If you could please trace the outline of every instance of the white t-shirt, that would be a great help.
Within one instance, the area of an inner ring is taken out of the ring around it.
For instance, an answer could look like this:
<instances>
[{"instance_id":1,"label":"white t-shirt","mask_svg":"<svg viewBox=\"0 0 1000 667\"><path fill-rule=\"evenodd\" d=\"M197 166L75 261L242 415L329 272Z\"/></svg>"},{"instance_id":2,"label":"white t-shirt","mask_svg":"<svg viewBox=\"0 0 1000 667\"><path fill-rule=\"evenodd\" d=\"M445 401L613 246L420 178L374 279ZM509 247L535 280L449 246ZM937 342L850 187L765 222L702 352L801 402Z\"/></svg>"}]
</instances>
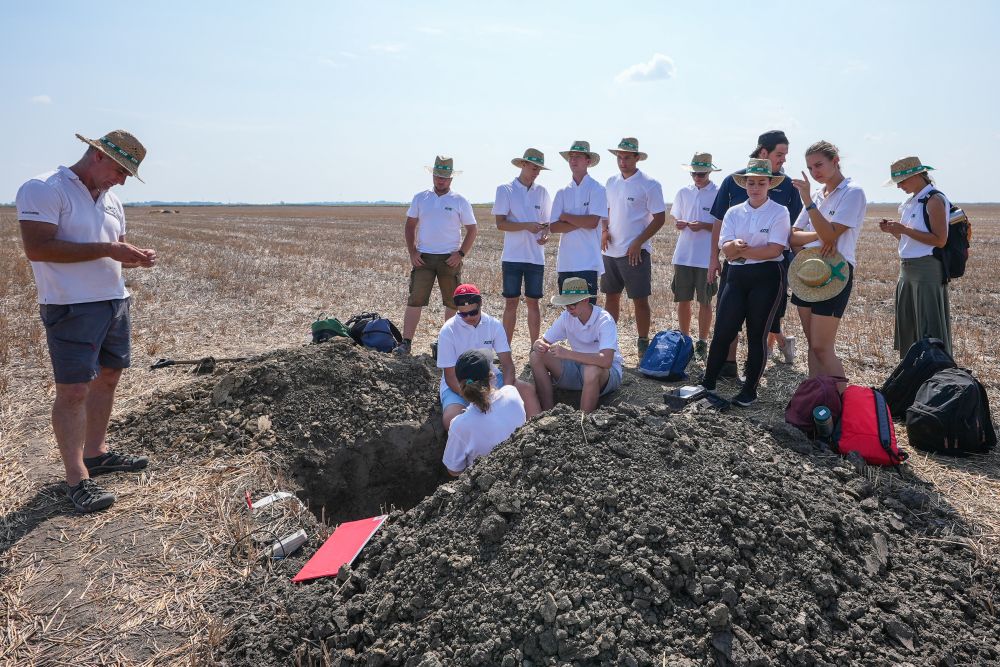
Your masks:
<instances>
[{"instance_id":1,"label":"white t-shirt","mask_svg":"<svg viewBox=\"0 0 1000 667\"><path fill-rule=\"evenodd\" d=\"M571 349L576 352L587 353L596 353L606 349L614 349L614 364L620 372L623 362L618 343L617 325L611 315L601 307L594 305L590 318L584 323L564 310L542 337L550 344L565 340L569 342Z\"/></svg>"},{"instance_id":2,"label":"white t-shirt","mask_svg":"<svg viewBox=\"0 0 1000 667\"><path fill-rule=\"evenodd\" d=\"M724 243L742 238L751 248L760 248L772 243L778 243L787 249L790 230L790 216L787 208L769 198L758 208L754 209L748 201L730 208L725 214L720 233L719 246L720 250ZM771 261L780 262L784 259L779 253L775 258L765 260L751 259L744 260L747 265Z\"/></svg>"},{"instance_id":3,"label":"white t-shirt","mask_svg":"<svg viewBox=\"0 0 1000 667\"><path fill-rule=\"evenodd\" d=\"M934 188L934 184L928 184L921 191L904 201L899 207L900 223L909 228L924 232L929 231L924 221L924 204L918 201L927 196L928 192ZM912 259L932 255L934 247L901 234L898 245L898 251L900 259ZM946 214L950 209L951 203L942 193Z\"/></svg>"},{"instance_id":4,"label":"white t-shirt","mask_svg":"<svg viewBox=\"0 0 1000 667\"><path fill-rule=\"evenodd\" d=\"M418 220L416 243L417 250L422 253L435 254L451 254L461 247L463 226L477 224L471 204L463 196L451 191L444 195L439 196L432 190L427 190L414 196L406 215Z\"/></svg>"},{"instance_id":5,"label":"white t-shirt","mask_svg":"<svg viewBox=\"0 0 1000 667\"><path fill-rule=\"evenodd\" d=\"M633 241L642 234L651 222L654 214L665 212L662 188L658 181L648 178L640 169L626 180L619 174L608 179L606 186L609 208L608 217L611 240L604 254L610 257L624 257ZM641 247L651 253L653 245L648 241Z\"/></svg>"},{"instance_id":6,"label":"white t-shirt","mask_svg":"<svg viewBox=\"0 0 1000 667\"><path fill-rule=\"evenodd\" d=\"M103 192L95 202L87 188L70 169L60 166L57 170L40 175L24 183L17 192L16 201L18 220L37 221L57 225L56 239L76 243L117 242L126 232L124 209L119 199L109 191ZM129 296L122 274L121 262L106 257L82 262L31 262L37 288L39 304L63 305L125 298Z\"/></svg>"},{"instance_id":7,"label":"white t-shirt","mask_svg":"<svg viewBox=\"0 0 1000 667\"><path fill-rule=\"evenodd\" d=\"M670 215L676 220L688 222L703 222L714 223L715 219L710 212L718 191L717 185L710 181L706 186L700 189L693 184L680 189L677 193L671 206ZM672 262L675 265L703 268L708 268L712 251L711 244L712 229L697 231L685 228L679 231Z\"/></svg>"},{"instance_id":8,"label":"white t-shirt","mask_svg":"<svg viewBox=\"0 0 1000 667\"><path fill-rule=\"evenodd\" d=\"M559 235L557 266L557 272L596 271L600 274L604 272L600 246L601 234L601 226L599 222L595 229L576 229ZM572 178L569 185L556 193L552 207L550 222L555 223L563 213L575 215L595 215L603 219L607 214L607 201L605 188L587 174L578 186Z\"/></svg>"},{"instance_id":9,"label":"white t-shirt","mask_svg":"<svg viewBox=\"0 0 1000 667\"><path fill-rule=\"evenodd\" d=\"M495 359L497 354L511 351L502 322L482 312L479 324L474 327L457 315L449 319L441 328L438 339L437 366L442 369L454 367L460 355L468 350L479 349L486 353L488 357ZM438 392L442 393L448 388L443 371Z\"/></svg>"},{"instance_id":10,"label":"white t-shirt","mask_svg":"<svg viewBox=\"0 0 1000 667\"><path fill-rule=\"evenodd\" d=\"M822 187L813 192L812 199L819 211L828 222L842 225L848 228L837 238L837 249L852 266L856 266L856 245L864 220L867 205L865 193L860 186L852 183L850 178L845 178L829 196L824 197ZM804 207L794 225L795 229L811 232L815 231L809 216L809 212ZM803 247L820 247L823 243L818 239Z\"/></svg>"},{"instance_id":11,"label":"white t-shirt","mask_svg":"<svg viewBox=\"0 0 1000 667\"><path fill-rule=\"evenodd\" d=\"M526 415L523 401L515 387L508 385L493 391L489 412L484 413L474 405L469 405L465 411L454 418L450 425L447 442L443 457L443 462L447 469L454 472L463 472L477 459L488 454L499 444L504 441L519 427L525 423Z\"/></svg>"},{"instance_id":12,"label":"white t-shirt","mask_svg":"<svg viewBox=\"0 0 1000 667\"><path fill-rule=\"evenodd\" d=\"M512 182L497 187L494 205L492 211L493 215L506 215L509 222L525 223L534 222L546 223L550 220L551 210L551 201L548 193L544 187L535 183L528 190L516 177ZM514 232L504 231L504 244L501 261L518 262L545 265L544 247L536 242L545 232L533 233L527 230Z\"/></svg>"}]
</instances>

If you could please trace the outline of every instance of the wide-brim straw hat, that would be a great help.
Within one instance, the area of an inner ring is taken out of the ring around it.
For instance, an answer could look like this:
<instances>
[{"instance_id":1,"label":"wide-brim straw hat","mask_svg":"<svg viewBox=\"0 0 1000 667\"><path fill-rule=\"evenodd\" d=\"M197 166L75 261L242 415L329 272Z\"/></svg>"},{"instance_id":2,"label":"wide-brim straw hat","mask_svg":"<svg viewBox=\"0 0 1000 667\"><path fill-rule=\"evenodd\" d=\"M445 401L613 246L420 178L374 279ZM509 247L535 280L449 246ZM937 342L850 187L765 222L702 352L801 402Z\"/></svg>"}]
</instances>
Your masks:
<instances>
[{"instance_id":1,"label":"wide-brim straw hat","mask_svg":"<svg viewBox=\"0 0 1000 667\"><path fill-rule=\"evenodd\" d=\"M647 153L639 151L639 144L638 139L631 137L625 137L620 142L617 148L608 149L611 153L617 156L619 152L624 152L637 154L637 160L640 161L646 160L648 157Z\"/></svg>"},{"instance_id":2,"label":"wide-brim straw hat","mask_svg":"<svg viewBox=\"0 0 1000 667\"><path fill-rule=\"evenodd\" d=\"M846 287L850 274L849 264L839 251L830 257L823 257L819 247L808 247L797 253L788 270L788 282L793 293L801 300L812 303L824 301L835 297Z\"/></svg>"},{"instance_id":3,"label":"wide-brim straw hat","mask_svg":"<svg viewBox=\"0 0 1000 667\"><path fill-rule=\"evenodd\" d=\"M146 154L146 150L135 136L125 130L116 130L108 133L99 139L89 139L77 133L76 137L85 143L102 152L128 171L130 175L140 181L145 182L138 175L138 168Z\"/></svg>"},{"instance_id":4,"label":"wide-brim straw hat","mask_svg":"<svg viewBox=\"0 0 1000 667\"><path fill-rule=\"evenodd\" d=\"M562 307L589 299L592 295L587 282L584 278L572 277L565 280L559 294L551 298L551 304Z\"/></svg>"},{"instance_id":5,"label":"wide-brim straw hat","mask_svg":"<svg viewBox=\"0 0 1000 667\"><path fill-rule=\"evenodd\" d=\"M526 163L539 167L544 170L548 170L548 168L544 166L544 153L534 148L527 148L521 158L514 158L510 161L513 165L520 168Z\"/></svg>"},{"instance_id":6,"label":"wide-brim straw hat","mask_svg":"<svg viewBox=\"0 0 1000 667\"><path fill-rule=\"evenodd\" d=\"M572 146L566 151L559 151L561 156L568 161L571 153L576 152L586 154L590 160L590 166L596 166L600 160L600 155L597 153L590 150L590 144L586 141L578 140L573 142Z\"/></svg>"},{"instance_id":7,"label":"wide-brim straw hat","mask_svg":"<svg viewBox=\"0 0 1000 667\"><path fill-rule=\"evenodd\" d=\"M693 173L704 173L721 171L721 169L715 166L712 161L712 155L709 153L696 153L689 164L682 165L682 168Z\"/></svg>"},{"instance_id":8,"label":"wide-brim straw hat","mask_svg":"<svg viewBox=\"0 0 1000 667\"><path fill-rule=\"evenodd\" d=\"M914 156L897 159L890 167L890 178L882 184L885 186L893 186L917 174L926 172L934 169L934 168L923 164L919 158Z\"/></svg>"},{"instance_id":9,"label":"wide-brim straw hat","mask_svg":"<svg viewBox=\"0 0 1000 667\"><path fill-rule=\"evenodd\" d=\"M463 172L454 170L453 158L441 156L436 156L434 165L425 167L427 170L435 176L446 178L451 178Z\"/></svg>"},{"instance_id":10,"label":"wide-brim straw hat","mask_svg":"<svg viewBox=\"0 0 1000 667\"><path fill-rule=\"evenodd\" d=\"M746 189L746 181L749 176L764 176L770 178L769 189L773 189L782 183L785 177L783 174L773 174L770 160L764 159L751 158L746 169L744 174L734 174L733 179L741 188Z\"/></svg>"}]
</instances>

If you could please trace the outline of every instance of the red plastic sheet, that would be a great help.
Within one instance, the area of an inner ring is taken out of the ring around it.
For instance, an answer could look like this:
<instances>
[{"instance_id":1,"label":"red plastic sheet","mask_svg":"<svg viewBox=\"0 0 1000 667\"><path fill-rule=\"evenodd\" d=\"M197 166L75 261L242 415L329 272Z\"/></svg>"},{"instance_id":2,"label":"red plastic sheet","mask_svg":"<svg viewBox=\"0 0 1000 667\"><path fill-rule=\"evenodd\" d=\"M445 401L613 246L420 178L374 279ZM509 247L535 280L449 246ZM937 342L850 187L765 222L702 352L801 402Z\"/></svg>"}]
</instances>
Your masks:
<instances>
[{"instance_id":1,"label":"red plastic sheet","mask_svg":"<svg viewBox=\"0 0 1000 667\"><path fill-rule=\"evenodd\" d=\"M384 515L341 524L299 572L293 577L292 582L300 582L327 576L335 576L342 565L352 563L363 548L386 519L388 515Z\"/></svg>"}]
</instances>

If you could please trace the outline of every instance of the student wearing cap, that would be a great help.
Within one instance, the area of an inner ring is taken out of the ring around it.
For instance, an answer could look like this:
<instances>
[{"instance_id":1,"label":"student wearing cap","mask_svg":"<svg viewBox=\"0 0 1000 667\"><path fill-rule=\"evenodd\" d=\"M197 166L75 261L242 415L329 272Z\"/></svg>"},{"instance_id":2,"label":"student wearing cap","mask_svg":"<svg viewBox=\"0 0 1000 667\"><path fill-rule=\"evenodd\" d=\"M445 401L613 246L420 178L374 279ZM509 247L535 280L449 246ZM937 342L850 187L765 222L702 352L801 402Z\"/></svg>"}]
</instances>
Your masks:
<instances>
[{"instance_id":1,"label":"student wearing cap","mask_svg":"<svg viewBox=\"0 0 1000 667\"><path fill-rule=\"evenodd\" d=\"M604 270L601 252L601 235L600 222L607 213L606 189L588 174L588 168L597 165L600 160L599 154L591 151L589 141L574 141L569 150L559 153L569 164L572 176L570 183L556 193L552 207L550 232L560 234L557 259L558 285L560 289L567 278L578 277L586 280L592 296L590 300L595 305L599 276Z\"/></svg>"},{"instance_id":2,"label":"student wearing cap","mask_svg":"<svg viewBox=\"0 0 1000 667\"><path fill-rule=\"evenodd\" d=\"M926 336L942 339L950 355L952 350L949 296L945 273L941 261L934 256L934 249L944 247L948 239L950 202L944 194L937 192L932 196L933 184L928 172L934 169L922 163L918 157L905 157L894 162L890 168L890 179L885 182L886 186L894 185L910 196L899 207L900 221L881 220L880 230L893 236L898 240L900 270L895 296L895 319L894 346L902 358L914 342ZM930 225L925 224L925 208Z\"/></svg>"},{"instance_id":3,"label":"student wearing cap","mask_svg":"<svg viewBox=\"0 0 1000 667\"><path fill-rule=\"evenodd\" d=\"M147 457L124 455L108 448L107 430L116 388L124 369L130 367L130 298L121 270L154 267L158 256L154 249L140 248L127 242L125 213L122 203L110 190L135 176L147 150L132 134L118 129L96 140L75 135L89 147L76 164L39 175L23 184L15 195L23 248L35 276L41 320L44 326L55 380L55 397L52 409L53 430L65 470L66 492L78 512L87 513L105 509L114 503L115 495L101 488L92 478L103 473L137 471L148 467Z\"/></svg>"},{"instance_id":4,"label":"student wearing cap","mask_svg":"<svg viewBox=\"0 0 1000 667\"><path fill-rule=\"evenodd\" d=\"M711 211L713 218L717 221L713 232L712 247L717 248L723 218L728 209L747 200L746 191L735 182L735 177L745 174L743 169L726 177L721 184ZM767 159L771 164L771 173L782 174L790 143L782 130L771 130L759 136L757 146L749 156L754 159ZM795 355L795 338L781 334L781 320L784 316L788 300L787 291L783 296L775 319L772 323L768 343L769 349L776 344L785 363L793 363ZM797 220L802 208L801 198L789 179L782 179L781 183L768 192L768 197L788 209L790 220ZM710 262L708 277L710 282L719 277L719 293L724 290L728 273L726 265L722 265L721 274L718 253L713 252ZM737 341L735 338L722 373L723 377L739 377L736 363ZM791 253L787 252L783 258L786 268L791 259ZM720 303L717 299L717 312Z\"/></svg>"},{"instance_id":5,"label":"student wearing cap","mask_svg":"<svg viewBox=\"0 0 1000 667\"><path fill-rule=\"evenodd\" d=\"M432 173L432 188L415 195L406 214L405 239L412 267L410 275L408 302L404 317L403 340L396 350L409 354L423 307L427 306L435 280L437 281L445 311L445 321L454 316L455 308L452 296L461 279L462 262L467 253L471 251L477 232L477 223L471 205L465 197L451 190L452 178L462 172L453 170L453 158L437 156L433 167L426 167Z\"/></svg>"},{"instance_id":6,"label":"student wearing cap","mask_svg":"<svg viewBox=\"0 0 1000 667\"><path fill-rule=\"evenodd\" d=\"M670 211L678 236L672 261L674 272L671 286L677 306L679 330L690 336L692 311L691 301L698 299L698 338L694 349L699 359L704 359L707 354L707 340L710 334L712 317L711 303L717 287L716 281L708 282L708 268L712 255L719 253L711 245L714 220L711 214L718 188L710 179L711 172L721 170L712 163L712 155L708 153L696 153L689 164L681 166L691 173L692 184L681 188L675 196Z\"/></svg>"},{"instance_id":7,"label":"student wearing cap","mask_svg":"<svg viewBox=\"0 0 1000 667\"><path fill-rule=\"evenodd\" d=\"M720 232L719 246L729 263L727 280L718 300L717 320L701 385L707 390L714 390L730 347L745 321L747 330L748 357L745 380L742 389L731 401L737 405L747 407L757 401L757 389L766 361L768 332L779 307L786 289L783 253L787 246L790 231L789 210L768 197L768 191L778 186L785 178L781 173L772 173L772 163L766 159L751 159L744 173L735 175L733 181L747 191L748 199L725 212Z\"/></svg>"},{"instance_id":8,"label":"student wearing cap","mask_svg":"<svg viewBox=\"0 0 1000 667\"><path fill-rule=\"evenodd\" d=\"M503 323L508 342L513 338L522 289L525 297L529 334L532 341L538 338L541 320L539 301L543 294L544 264L544 245L549 237L548 221L550 220L551 200L545 188L535 182L541 171L546 170L543 152L529 147L520 158L512 158L511 163L520 169L519 175L512 181L497 188L492 212L496 217L496 228L504 232L504 245L502 255L503 295L506 300L503 315Z\"/></svg>"},{"instance_id":9,"label":"student wearing cap","mask_svg":"<svg viewBox=\"0 0 1000 667\"><path fill-rule=\"evenodd\" d=\"M517 379L509 341L500 322L482 311L482 297L478 288L472 284L458 285L453 295L457 310L456 316L447 321L441 329L438 338L437 366L442 369L442 374L439 391L443 412L443 425L449 430L452 420L468 407L468 400L463 397L461 383L456 375L456 363L461 354L470 350L479 350L488 355L492 363L500 362L500 370L495 373L497 386L509 385L514 387L521 395L529 417L536 415L540 410L533 385Z\"/></svg>"},{"instance_id":10,"label":"student wearing cap","mask_svg":"<svg viewBox=\"0 0 1000 667\"><path fill-rule=\"evenodd\" d=\"M565 309L541 338L533 344L530 359L537 395L542 409L551 409L554 404L554 388L581 391L580 408L583 412L591 412L597 408L599 397L612 393L621 385L623 360L619 351L617 325L609 313L600 307L590 303L587 282L581 278L568 278L564 283L559 295L552 297L551 303ZM564 340L569 342L569 349L558 344Z\"/></svg>"},{"instance_id":11,"label":"student wearing cap","mask_svg":"<svg viewBox=\"0 0 1000 667\"><path fill-rule=\"evenodd\" d=\"M462 353L457 359L454 371L463 398L469 406L465 411L455 417L451 424L443 457L443 462L451 476L458 476L479 458L488 454L524 423L528 417L521 395L510 385L497 386L489 356L481 350L473 349Z\"/></svg>"},{"instance_id":12,"label":"student wearing cap","mask_svg":"<svg viewBox=\"0 0 1000 667\"><path fill-rule=\"evenodd\" d=\"M856 246L865 216L867 202L863 189L841 173L838 148L828 141L818 141L808 148L805 155L808 172L823 186L812 193L809 179L805 173L793 182L805 206L793 227L789 243L795 248L804 248L793 261L789 269L788 279L793 293L792 302L797 308L808 345L809 376L824 375L847 378L835 347L837 332L851 294L856 263Z\"/></svg>"},{"instance_id":13,"label":"student wearing cap","mask_svg":"<svg viewBox=\"0 0 1000 667\"><path fill-rule=\"evenodd\" d=\"M637 168L637 162L647 159L648 155L640 151L637 138L626 137L610 152L616 156L620 174L611 177L606 184L608 203L608 217L602 227L602 248L605 274L601 277L601 290L606 294L605 307L616 323L619 319L621 294L624 289L633 302L637 332L637 349L640 360L648 347L651 313L648 299L651 293L651 239L664 224L666 213L661 184L650 178Z\"/></svg>"}]
</instances>

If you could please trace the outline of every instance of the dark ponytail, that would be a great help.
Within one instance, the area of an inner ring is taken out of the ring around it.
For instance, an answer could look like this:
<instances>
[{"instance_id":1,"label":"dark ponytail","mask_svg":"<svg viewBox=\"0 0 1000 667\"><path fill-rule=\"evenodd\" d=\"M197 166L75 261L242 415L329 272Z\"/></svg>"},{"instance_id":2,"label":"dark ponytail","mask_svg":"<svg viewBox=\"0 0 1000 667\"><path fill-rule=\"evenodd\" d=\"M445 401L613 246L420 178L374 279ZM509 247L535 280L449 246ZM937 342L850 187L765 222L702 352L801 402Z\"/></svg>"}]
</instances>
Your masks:
<instances>
[{"instance_id":1,"label":"dark ponytail","mask_svg":"<svg viewBox=\"0 0 1000 667\"><path fill-rule=\"evenodd\" d=\"M490 397L492 390L491 382L492 375L484 381L468 382L462 385L461 390L462 397L471 404L474 405L484 413L489 412L491 406Z\"/></svg>"}]
</instances>

